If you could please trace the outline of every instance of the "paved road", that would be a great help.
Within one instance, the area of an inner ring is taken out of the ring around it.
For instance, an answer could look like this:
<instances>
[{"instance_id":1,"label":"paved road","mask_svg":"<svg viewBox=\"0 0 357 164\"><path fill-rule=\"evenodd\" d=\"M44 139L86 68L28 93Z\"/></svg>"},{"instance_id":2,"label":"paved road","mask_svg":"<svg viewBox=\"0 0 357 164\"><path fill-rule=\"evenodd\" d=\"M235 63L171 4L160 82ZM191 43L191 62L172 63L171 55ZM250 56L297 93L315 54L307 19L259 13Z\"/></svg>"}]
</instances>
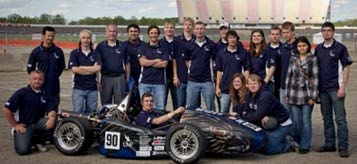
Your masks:
<instances>
[{"instance_id":1,"label":"paved road","mask_svg":"<svg viewBox=\"0 0 357 164\"><path fill-rule=\"evenodd\" d=\"M352 65L351 77L349 83L349 87L347 102L347 112L350 134L350 147L351 157L346 159L339 158L337 152L327 153L318 153L312 152L305 155L301 155L297 153L289 153L271 156L266 156L258 154L249 153L234 157L230 156L212 156L203 158L199 163L234 163L238 162L251 163L296 163L336 163L340 164L345 163L352 163L357 160L356 150L357 142L357 103L356 99L357 91L357 65ZM21 163L25 164L30 163L78 163L114 163L112 162L121 163L173 163L168 159L159 159L127 160L106 158L100 155L96 150L97 146L94 145L87 155L79 156L64 156L52 145L49 146L49 151L43 153L35 152L28 156L19 157L14 151L12 139L10 132L10 126L7 121L2 112L0 112L0 163L4 164ZM0 103L2 107L5 102L14 91L27 84L27 74L24 72L0 72ZM320 113L319 106L315 106L312 117L313 121L313 142L312 149L314 149L321 145L324 141L323 136L322 118ZM62 90L61 95L61 109L71 109L71 72L65 71L61 78L61 85Z\"/></svg>"}]
</instances>

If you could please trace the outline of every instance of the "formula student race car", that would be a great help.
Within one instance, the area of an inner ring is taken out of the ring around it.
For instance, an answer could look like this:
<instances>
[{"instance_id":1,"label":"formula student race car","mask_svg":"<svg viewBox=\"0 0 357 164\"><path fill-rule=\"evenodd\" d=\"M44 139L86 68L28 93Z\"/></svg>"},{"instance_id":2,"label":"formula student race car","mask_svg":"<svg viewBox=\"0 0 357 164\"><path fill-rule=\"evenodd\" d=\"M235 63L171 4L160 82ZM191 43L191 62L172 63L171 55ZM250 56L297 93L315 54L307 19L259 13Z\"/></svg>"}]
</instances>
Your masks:
<instances>
[{"instance_id":1,"label":"formula student race car","mask_svg":"<svg viewBox=\"0 0 357 164\"><path fill-rule=\"evenodd\" d=\"M198 161L206 152L215 153L226 153L233 154L259 150L266 143L266 134L260 127L243 120L223 114L201 109L187 109L178 120L171 120L169 125L153 129L149 129L138 126L133 123L134 118L132 109L127 105L131 96L127 96L123 102L119 105L105 105L99 112L95 112L89 115L83 115L62 111L58 116L59 120L56 126L54 136L54 142L58 150L66 155L79 155L85 153L91 146L95 142L100 143L99 152L103 155L108 157L136 159L137 158L160 157L168 156L174 161L178 163L190 163Z\"/></svg>"}]
</instances>

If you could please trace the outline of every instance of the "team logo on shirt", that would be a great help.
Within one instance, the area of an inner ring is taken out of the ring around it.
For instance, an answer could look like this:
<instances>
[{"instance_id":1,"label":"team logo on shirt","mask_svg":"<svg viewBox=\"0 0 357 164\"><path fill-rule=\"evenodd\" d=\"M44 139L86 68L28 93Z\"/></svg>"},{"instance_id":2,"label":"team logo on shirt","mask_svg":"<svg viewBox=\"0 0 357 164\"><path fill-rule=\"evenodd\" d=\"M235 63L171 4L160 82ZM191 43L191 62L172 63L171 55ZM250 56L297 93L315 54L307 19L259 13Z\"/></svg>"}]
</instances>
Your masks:
<instances>
[{"instance_id":1,"label":"team logo on shirt","mask_svg":"<svg viewBox=\"0 0 357 164\"><path fill-rule=\"evenodd\" d=\"M241 60L239 56L237 55L239 54L235 54L235 59L237 60Z\"/></svg>"},{"instance_id":2,"label":"team logo on shirt","mask_svg":"<svg viewBox=\"0 0 357 164\"><path fill-rule=\"evenodd\" d=\"M57 59L59 59L59 57L54 51L54 57Z\"/></svg>"},{"instance_id":3,"label":"team logo on shirt","mask_svg":"<svg viewBox=\"0 0 357 164\"><path fill-rule=\"evenodd\" d=\"M262 54L258 57L263 58L263 55Z\"/></svg>"},{"instance_id":4,"label":"team logo on shirt","mask_svg":"<svg viewBox=\"0 0 357 164\"><path fill-rule=\"evenodd\" d=\"M121 52L119 48L116 48L115 51L117 54L121 54Z\"/></svg>"},{"instance_id":5,"label":"team logo on shirt","mask_svg":"<svg viewBox=\"0 0 357 164\"><path fill-rule=\"evenodd\" d=\"M336 56L335 55L331 49L330 54L330 56L332 57Z\"/></svg>"},{"instance_id":6,"label":"team logo on shirt","mask_svg":"<svg viewBox=\"0 0 357 164\"><path fill-rule=\"evenodd\" d=\"M281 52L279 48L278 50L278 54L281 55Z\"/></svg>"},{"instance_id":7,"label":"team logo on shirt","mask_svg":"<svg viewBox=\"0 0 357 164\"><path fill-rule=\"evenodd\" d=\"M151 117L150 117L145 121L148 123L152 122L151 121Z\"/></svg>"},{"instance_id":8,"label":"team logo on shirt","mask_svg":"<svg viewBox=\"0 0 357 164\"><path fill-rule=\"evenodd\" d=\"M257 104L251 103L250 102L249 107L252 109L257 110Z\"/></svg>"},{"instance_id":9,"label":"team logo on shirt","mask_svg":"<svg viewBox=\"0 0 357 164\"><path fill-rule=\"evenodd\" d=\"M162 54L162 51L159 49L156 50L158 54Z\"/></svg>"},{"instance_id":10,"label":"team logo on shirt","mask_svg":"<svg viewBox=\"0 0 357 164\"><path fill-rule=\"evenodd\" d=\"M46 101L42 95L40 99L42 103L46 103Z\"/></svg>"},{"instance_id":11,"label":"team logo on shirt","mask_svg":"<svg viewBox=\"0 0 357 164\"><path fill-rule=\"evenodd\" d=\"M205 51L210 51L210 50L206 45L204 48Z\"/></svg>"},{"instance_id":12,"label":"team logo on shirt","mask_svg":"<svg viewBox=\"0 0 357 164\"><path fill-rule=\"evenodd\" d=\"M93 62L94 62L93 56L90 56L90 61Z\"/></svg>"},{"instance_id":13,"label":"team logo on shirt","mask_svg":"<svg viewBox=\"0 0 357 164\"><path fill-rule=\"evenodd\" d=\"M186 54L182 53L182 57L186 56L184 55Z\"/></svg>"}]
</instances>

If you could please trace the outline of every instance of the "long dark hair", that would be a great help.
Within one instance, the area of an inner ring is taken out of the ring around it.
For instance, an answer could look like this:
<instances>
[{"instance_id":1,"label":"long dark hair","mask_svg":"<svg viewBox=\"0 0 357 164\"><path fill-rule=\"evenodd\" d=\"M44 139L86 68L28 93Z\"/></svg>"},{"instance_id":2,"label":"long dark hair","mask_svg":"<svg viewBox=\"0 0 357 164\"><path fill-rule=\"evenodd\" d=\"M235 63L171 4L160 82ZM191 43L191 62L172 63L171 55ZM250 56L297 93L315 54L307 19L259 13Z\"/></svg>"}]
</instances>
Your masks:
<instances>
[{"instance_id":1,"label":"long dark hair","mask_svg":"<svg viewBox=\"0 0 357 164\"><path fill-rule=\"evenodd\" d=\"M300 43L304 43L308 45L308 48L307 53L310 53L311 49L311 45L308 39L304 36L301 36L297 38L295 42L296 52L298 52L300 54L297 49L297 44Z\"/></svg>"},{"instance_id":2,"label":"long dark hair","mask_svg":"<svg viewBox=\"0 0 357 164\"><path fill-rule=\"evenodd\" d=\"M264 33L262 29L256 29L252 31L251 34L250 38L249 53L254 56L258 56L264 51L267 46L267 44L265 38ZM260 35L261 33L262 38L263 38L260 44L260 48L257 53L255 50L255 48L256 48L254 43L253 42L252 37L253 39L253 34L256 33L257 31Z\"/></svg>"},{"instance_id":3,"label":"long dark hair","mask_svg":"<svg viewBox=\"0 0 357 164\"><path fill-rule=\"evenodd\" d=\"M233 104L233 106L237 105L238 102L243 103L245 100L245 96L247 92L248 88L247 90L246 83L247 83L246 79L243 74L239 73L235 73L232 78L230 83L229 92L232 104ZM236 90L233 86L233 80L237 78L239 78L242 82L242 88L240 90Z\"/></svg>"}]
</instances>

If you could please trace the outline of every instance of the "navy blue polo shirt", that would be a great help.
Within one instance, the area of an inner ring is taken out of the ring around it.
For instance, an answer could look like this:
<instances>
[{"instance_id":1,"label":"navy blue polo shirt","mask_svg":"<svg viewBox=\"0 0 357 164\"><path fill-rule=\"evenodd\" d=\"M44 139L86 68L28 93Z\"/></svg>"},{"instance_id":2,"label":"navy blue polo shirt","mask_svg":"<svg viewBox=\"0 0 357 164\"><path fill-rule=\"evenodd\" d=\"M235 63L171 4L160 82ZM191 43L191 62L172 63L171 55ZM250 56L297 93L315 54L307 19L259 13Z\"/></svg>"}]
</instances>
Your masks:
<instances>
[{"instance_id":1,"label":"navy blue polo shirt","mask_svg":"<svg viewBox=\"0 0 357 164\"><path fill-rule=\"evenodd\" d=\"M166 77L168 81L172 81L173 77L173 69L172 62L173 56L174 40L171 41L173 42L170 42L164 37L159 40L159 41L163 48L167 50L169 53L169 58L168 63L166 69Z\"/></svg>"},{"instance_id":2,"label":"navy blue polo shirt","mask_svg":"<svg viewBox=\"0 0 357 164\"><path fill-rule=\"evenodd\" d=\"M262 79L263 80L266 76L267 72L267 68L270 68L271 66L275 66L276 64L274 57L268 53L267 49L266 49L258 56L253 56L251 53L250 56L251 67L250 72L251 74L255 74L259 75Z\"/></svg>"},{"instance_id":3,"label":"navy blue polo shirt","mask_svg":"<svg viewBox=\"0 0 357 164\"><path fill-rule=\"evenodd\" d=\"M138 50L140 46L144 43L144 42L140 40L136 41L138 42L132 43L128 40L124 42L125 47L125 51L126 55L130 62L130 74L134 79L137 84L138 84L139 79L141 72L141 66L139 61L137 57L138 55Z\"/></svg>"},{"instance_id":4,"label":"navy blue polo shirt","mask_svg":"<svg viewBox=\"0 0 357 164\"><path fill-rule=\"evenodd\" d=\"M185 56L188 56L185 54L185 50L187 46L187 45L193 43L194 41L195 36L193 35L192 34L191 40L187 40L184 35L185 34L183 34L176 37L175 36L174 43L174 50L173 57L176 61L177 71L177 75L180 82L181 83L187 84L188 76L188 70L187 66L185 62Z\"/></svg>"},{"instance_id":5,"label":"navy blue polo shirt","mask_svg":"<svg viewBox=\"0 0 357 164\"><path fill-rule=\"evenodd\" d=\"M16 113L18 110L18 118L17 123L21 123L26 125L27 126L28 126L37 122L42 118L44 118L45 114L51 111L54 111L53 105L45 95L46 94L42 91L36 92L28 85L27 87L24 87L16 91L5 104L5 107L9 109L12 113Z\"/></svg>"},{"instance_id":6,"label":"navy blue polo shirt","mask_svg":"<svg viewBox=\"0 0 357 164\"><path fill-rule=\"evenodd\" d=\"M282 47L283 47L281 42L279 42L279 46L277 47L271 47L271 43L269 43L267 49L268 47L267 51L268 49L268 54L270 54L275 58L276 66L275 64L274 78L276 86L279 86L280 88L280 84L281 76L280 78L281 68L281 61Z\"/></svg>"},{"instance_id":7,"label":"navy blue polo shirt","mask_svg":"<svg viewBox=\"0 0 357 164\"><path fill-rule=\"evenodd\" d=\"M152 122L154 118L157 118L163 115L164 115L164 113L158 110L154 109L151 111L141 111L138 115L135 121L136 125L150 129L152 129L169 124L167 122L160 125L153 125Z\"/></svg>"},{"instance_id":8,"label":"navy blue polo shirt","mask_svg":"<svg viewBox=\"0 0 357 164\"><path fill-rule=\"evenodd\" d=\"M129 60L127 56L125 54L125 49L124 45L121 41L117 40L116 45L112 47L108 45L108 42L109 41L105 40L98 44L96 48L96 52L99 58L100 62L101 64L102 62L101 73L103 75L113 77L119 76L124 74L125 76L125 66L128 62Z\"/></svg>"},{"instance_id":9,"label":"navy blue polo shirt","mask_svg":"<svg viewBox=\"0 0 357 164\"><path fill-rule=\"evenodd\" d=\"M248 55L247 51L243 50L237 48L237 51L233 52L228 51L227 48L224 48L219 51L217 55L216 61L216 65L217 71L219 71L223 72L223 76L222 76L220 88L222 93L227 94L229 93L229 89L230 83L234 74L237 73L242 73L245 71L250 69L250 64Z\"/></svg>"},{"instance_id":10,"label":"navy blue polo shirt","mask_svg":"<svg viewBox=\"0 0 357 164\"><path fill-rule=\"evenodd\" d=\"M59 94L60 90L60 82L59 78L61 75L65 67L65 63L64 54L62 49L53 44L51 47L47 48L43 46L42 42L41 45L37 47L32 51L28 60L27 68L27 72L29 73L34 70L40 70L45 73L45 77L43 87L44 91L49 94L54 95L55 95Z\"/></svg>"},{"instance_id":11,"label":"navy blue polo shirt","mask_svg":"<svg viewBox=\"0 0 357 164\"><path fill-rule=\"evenodd\" d=\"M212 41L207 37L205 37L205 43L200 47L195 41L187 45L185 53L186 55L185 60L190 61L191 61L191 64L189 72L189 78L188 80L195 82L204 82L213 81L213 76L212 78L213 71L212 64L211 60L215 60L215 52L216 52L215 48L215 43Z\"/></svg>"},{"instance_id":12,"label":"navy blue polo shirt","mask_svg":"<svg viewBox=\"0 0 357 164\"><path fill-rule=\"evenodd\" d=\"M139 81L140 83L149 84L164 85L166 84L165 69L167 68L156 68L152 66L147 67L143 66L142 67L141 71L142 69L141 75ZM169 60L169 54L168 50L164 49L159 42L157 46L152 46L148 43L141 46L138 51L138 58L144 56L149 60L158 59L165 60Z\"/></svg>"},{"instance_id":13,"label":"navy blue polo shirt","mask_svg":"<svg viewBox=\"0 0 357 164\"><path fill-rule=\"evenodd\" d=\"M94 50L91 50L89 54L85 55L80 48L74 50L70 53L70 57L68 67L68 69L72 69L72 67L87 66L92 66L96 63L100 65L102 65L101 64L97 55ZM85 90L97 90L97 81L96 77L97 77L96 73L94 73L89 75L85 75L75 74L74 77L74 89Z\"/></svg>"},{"instance_id":14,"label":"navy blue polo shirt","mask_svg":"<svg viewBox=\"0 0 357 164\"><path fill-rule=\"evenodd\" d=\"M282 89L285 89L286 85L285 87L286 84L285 84L287 72L289 67L290 57L295 55L296 53L296 39L292 44L284 43L282 45L280 60L281 71L280 72L280 84Z\"/></svg>"},{"instance_id":15,"label":"navy blue polo shirt","mask_svg":"<svg viewBox=\"0 0 357 164\"><path fill-rule=\"evenodd\" d=\"M328 48L324 47L323 43L319 44L316 48L315 53L319 61L319 65L320 73L319 72L320 91L331 91L339 88L339 78L341 83L342 82L343 76L342 72L343 68L344 67L352 64L352 60L348 53L346 46L335 40L332 46Z\"/></svg>"},{"instance_id":16,"label":"navy blue polo shirt","mask_svg":"<svg viewBox=\"0 0 357 164\"><path fill-rule=\"evenodd\" d=\"M288 112L279 101L276 97L274 97L273 93L267 89L262 88L253 96L251 92L248 92L246 98L245 106L243 109L243 118L252 123L256 125L261 126L261 120L266 116L270 116L276 118L279 124L283 123L287 120L289 119L289 114Z\"/></svg>"}]
</instances>

